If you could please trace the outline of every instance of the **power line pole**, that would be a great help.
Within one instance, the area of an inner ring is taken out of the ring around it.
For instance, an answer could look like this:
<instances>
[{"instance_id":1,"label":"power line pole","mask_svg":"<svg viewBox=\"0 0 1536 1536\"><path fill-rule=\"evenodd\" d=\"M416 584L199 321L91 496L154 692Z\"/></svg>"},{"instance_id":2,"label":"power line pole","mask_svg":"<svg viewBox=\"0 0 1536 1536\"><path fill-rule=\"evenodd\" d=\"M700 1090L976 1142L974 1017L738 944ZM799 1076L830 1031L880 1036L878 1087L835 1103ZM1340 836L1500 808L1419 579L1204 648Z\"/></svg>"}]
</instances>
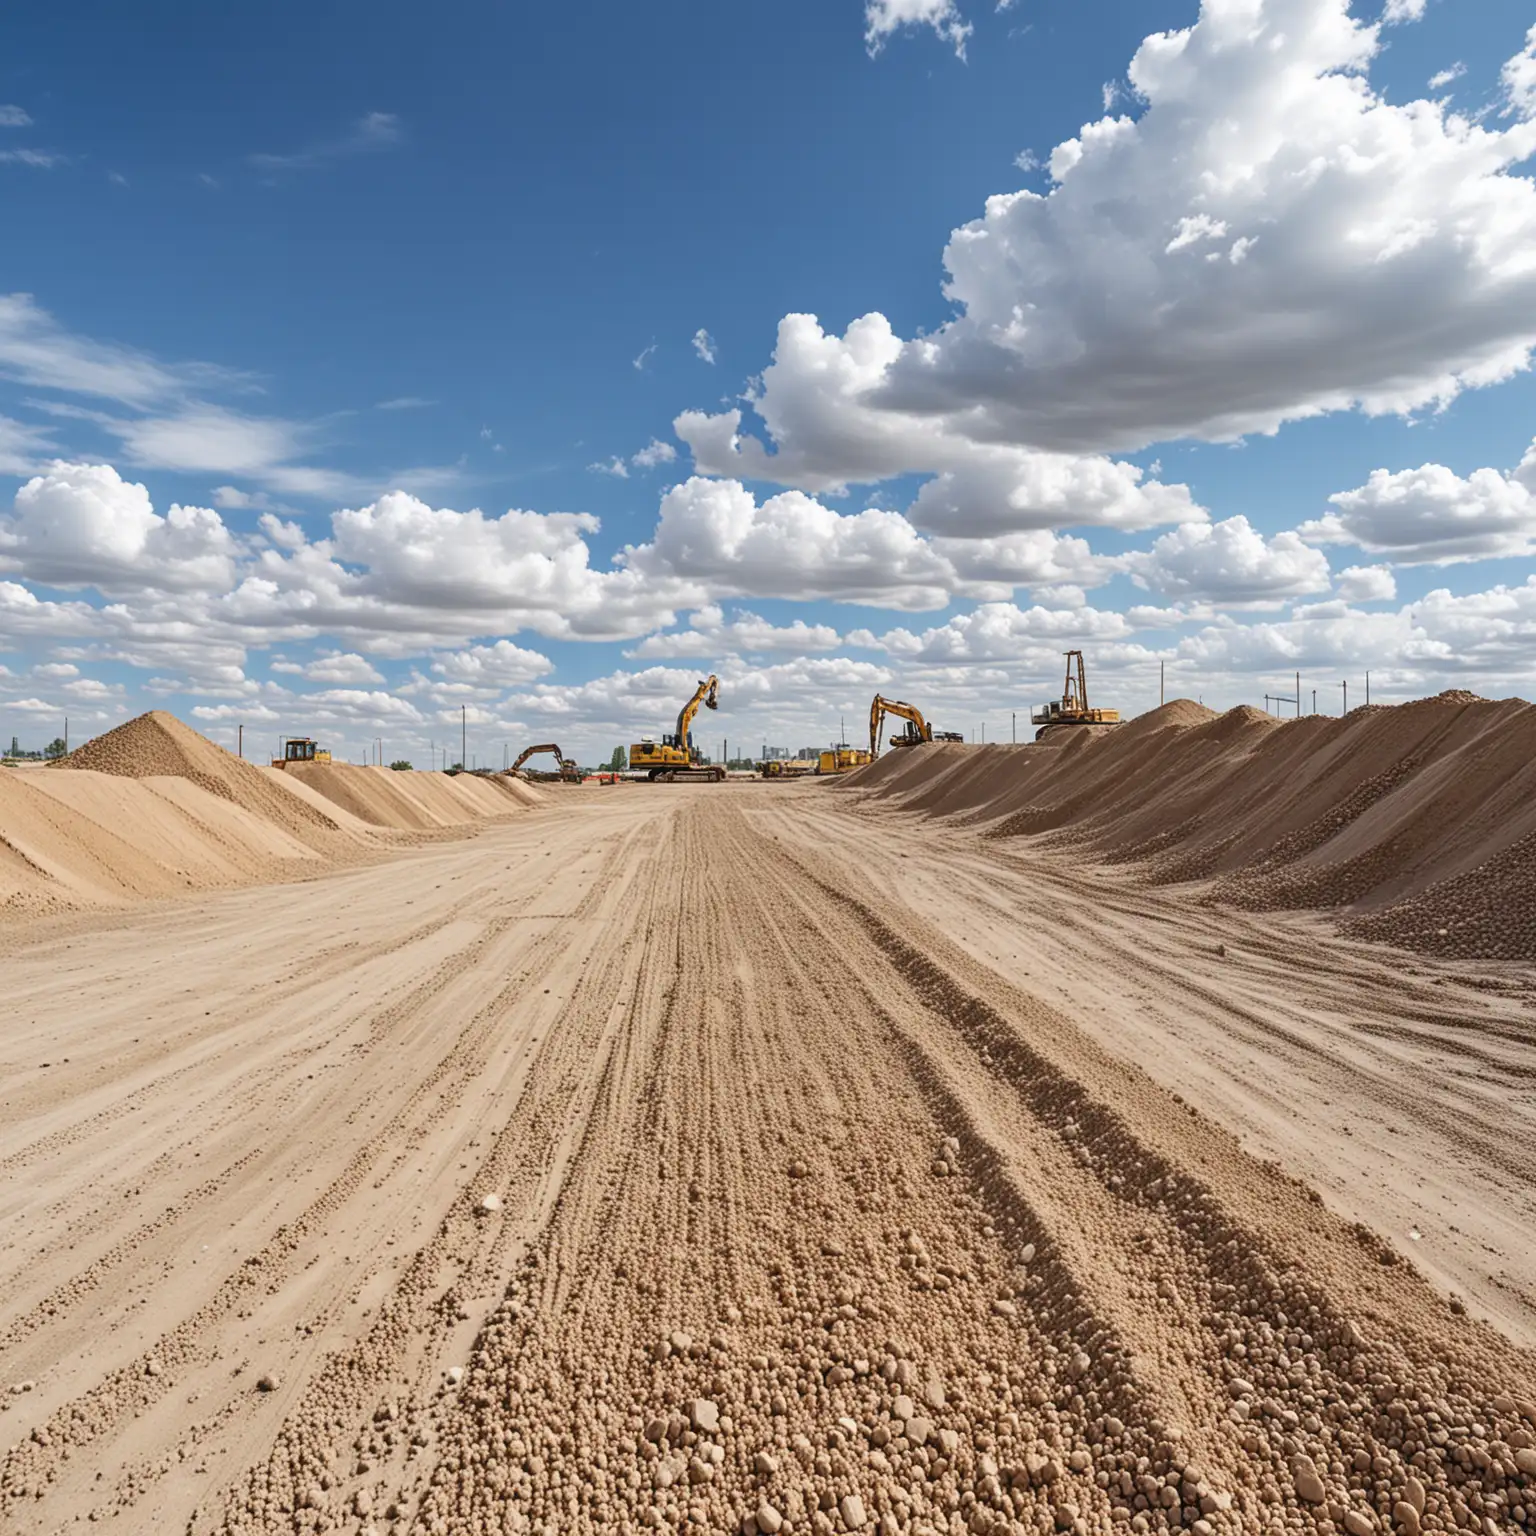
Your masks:
<instances>
[{"instance_id":1,"label":"power line pole","mask_svg":"<svg viewBox=\"0 0 1536 1536\"><path fill-rule=\"evenodd\" d=\"M1165 702L1165 661L1160 659L1160 697L1159 702L1161 708Z\"/></svg>"},{"instance_id":2,"label":"power line pole","mask_svg":"<svg viewBox=\"0 0 1536 1536\"><path fill-rule=\"evenodd\" d=\"M461 704L461 769L467 769L467 706Z\"/></svg>"}]
</instances>

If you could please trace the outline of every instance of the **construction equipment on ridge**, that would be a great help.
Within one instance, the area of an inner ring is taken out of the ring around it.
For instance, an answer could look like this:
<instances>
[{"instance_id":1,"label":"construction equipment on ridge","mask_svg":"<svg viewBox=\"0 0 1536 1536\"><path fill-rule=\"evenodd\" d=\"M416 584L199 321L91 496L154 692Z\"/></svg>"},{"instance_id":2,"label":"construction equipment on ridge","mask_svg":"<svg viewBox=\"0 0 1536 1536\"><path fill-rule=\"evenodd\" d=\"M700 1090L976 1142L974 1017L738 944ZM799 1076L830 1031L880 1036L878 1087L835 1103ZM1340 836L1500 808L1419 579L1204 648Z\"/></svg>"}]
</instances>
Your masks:
<instances>
[{"instance_id":1,"label":"construction equipment on ridge","mask_svg":"<svg viewBox=\"0 0 1536 1536\"><path fill-rule=\"evenodd\" d=\"M564 756L557 744L546 743L527 747L507 771L508 775L516 776L536 782L580 782L581 776L578 766L574 760ZM532 756L549 752L555 756L558 767L556 772L524 769L524 765Z\"/></svg>"},{"instance_id":2,"label":"construction equipment on ridge","mask_svg":"<svg viewBox=\"0 0 1536 1536\"><path fill-rule=\"evenodd\" d=\"M310 763L319 764L330 764L333 756L329 750L321 749L313 739L306 737L284 737L282 741L283 755L271 760L271 767L281 769L289 765Z\"/></svg>"},{"instance_id":3,"label":"construction equipment on ridge","mask_svg":"<svg viewBox=\"0 0 1536 1536\"><path fill-rule=\"evenodd\" d=\"M1066 663L1064 690L1060 700L1052 700L1041 710L1031 712L1031 723L1038 726L1034 739L1038 742L1052 731L1075 726L1108 727L1120 724L1120 713L1114 709L1093 709L1089 707L1084 658L1081 650L1070 650L1065 653ZM1074 657L1076 664L1076 675L1074 679Z\"/></svg>"},{"instance_id":4,"label":"construction equipment on ridge","mask_svg":"<svg viewBox=\"0 0 1536 1536\"><path fill-rule=\"evenodd\" d=\"M885 716L891 715L904 719L907 723L902 733L891 737L889 745L893 747L919 745L936 741L964 741L962 734L951 732L935 732L917 707L901 701L887 699L877 694L873 699L870 712L870 739L869 754L871 761L879 755Z\"/></svg>"},{"instance_id":5,"label":"construction equipment on ridge","mask_svg":"<svg viewBox=\"0 0 1536 1536\"><path fill-rule=\"evenodd\" d=\"M679 713L675 733L664 736L660 744L647 737L630 748L628 760L631 772L644 772L649 780L657 782L673 782L683 780L723 781L727 775L723 765L703 765L701 752L692 744L691 725L700 705L712 710L718 707L718 678L712 674L702 681Z\"/></svg>"},{"instance_id":6,"label":"construction equipment on ridge","mask_svg":"<svg viewBox=\"0 0 1536 1536\"><path fill-rule=\"evenodd\" d=\"M818 776L836 775L852 771L873 761L872 755L863 749L855 749L844 741L832 747L820 751L814 773Z\"/></svg>"}]
</instances>

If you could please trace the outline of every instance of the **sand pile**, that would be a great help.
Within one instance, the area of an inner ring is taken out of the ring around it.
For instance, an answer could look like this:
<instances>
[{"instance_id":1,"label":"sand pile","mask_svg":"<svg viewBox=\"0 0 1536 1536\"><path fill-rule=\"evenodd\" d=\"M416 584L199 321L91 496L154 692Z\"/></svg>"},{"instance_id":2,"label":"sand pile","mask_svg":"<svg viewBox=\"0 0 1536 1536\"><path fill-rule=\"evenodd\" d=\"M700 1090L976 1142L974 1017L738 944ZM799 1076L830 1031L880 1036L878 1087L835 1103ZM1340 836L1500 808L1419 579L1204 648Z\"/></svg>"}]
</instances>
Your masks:
<instances>
[{"instance_id":1,"label":"sand pile","mask_svg":"<svg viewBox=\"0 0 1536 1536\"><path fill-rule=\"evenodd\" d=\"M0 915L31 916L294 878L378 857L398 847L456 833L520 811L542 798L532 787L472 775L446 776L337 765L275 770L236 758L169 714L155 710L97 738L47 770L0 770Z\"/></svg>"},{"instance_id":2,"label":"sand pile","mask_svg":"<svg viewBox=\"0 0 1536 1536\"><path fill-rule=\"evenodd\" d=\"M1210 898L1254 910L1342 908L1362 935L1461 956L1536 958L1536 709L1521 700L1491 702L1457 691L1409 704L1283 721L1246 706L1218 715L1182 699L1107 733L1074 735L1051 748L938 745L892 753L844 782L900 809L981 824L992 837L1049 834L1053 846L1074 846L1100 861L1134 864L1153 883L1211 880Z\"/></svg>"}]
</instances>

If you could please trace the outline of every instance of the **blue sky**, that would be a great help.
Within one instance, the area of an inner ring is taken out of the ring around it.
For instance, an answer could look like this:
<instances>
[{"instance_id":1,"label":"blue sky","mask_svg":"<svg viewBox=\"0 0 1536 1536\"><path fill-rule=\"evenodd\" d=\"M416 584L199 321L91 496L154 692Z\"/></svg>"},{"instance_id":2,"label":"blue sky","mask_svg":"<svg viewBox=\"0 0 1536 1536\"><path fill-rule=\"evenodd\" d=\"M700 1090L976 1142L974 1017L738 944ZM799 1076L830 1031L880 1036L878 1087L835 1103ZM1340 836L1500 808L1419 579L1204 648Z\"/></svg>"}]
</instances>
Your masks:
<instances>
[{"instance_id":1,"label":"blue sky","mask_svg":"<svg viewBox=\"0 0 1536 1536\"><path fill-rule=\"evenodd\" d=\"M1326 687L1372 668L1373 696L1408 697L1451 685L1529 694L1536 666L1532 341L1536 76L1527 9L1426 0L1115 0L800 0L760 7L594 3L538 10L472 2L440 14L386 4L33 8L0 24L0 737L95 733L147 707L168 707L220 740L312 732L357 758L374 738L423 765L466 707L482 761L552 734L588 760L667 724L694 677L712 667L726 680L712 736L800 745L826 740L878 690L920 701L942 726L996 735L1055 688L1060 650L1083 645L1102 699L1132 712L1155 704L1160 662L1174 691L1224 706L1278 691L1298 667Z\"/></svg>"}]
</instances>

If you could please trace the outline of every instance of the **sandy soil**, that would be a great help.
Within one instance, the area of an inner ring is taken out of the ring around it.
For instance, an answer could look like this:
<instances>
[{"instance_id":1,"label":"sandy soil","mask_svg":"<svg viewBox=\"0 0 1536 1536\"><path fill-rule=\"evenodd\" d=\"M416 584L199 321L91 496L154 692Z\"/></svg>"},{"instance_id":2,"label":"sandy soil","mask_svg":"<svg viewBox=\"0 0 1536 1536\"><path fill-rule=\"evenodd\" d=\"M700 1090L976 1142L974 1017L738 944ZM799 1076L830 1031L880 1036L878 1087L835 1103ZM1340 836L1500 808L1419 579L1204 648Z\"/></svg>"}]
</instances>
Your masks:
<instances>
[{"instance_id":1,"label":"sandy soil","mask_svg":"<svg viewBox=\"0 0 1536 1536\"><path fill-rule=\"evenodd\" d=\"M1509 1530L1536 1525L1536 1256L1532 1250L1532 1030L1528 967L1411 960L1329 935L1315 919L1212 912L1009 840L991 843L812 784L575 790L459 843L418 848L377 867L0 932L9 1026L0 1044L0 1519L8 1530L477 1532L606 1530L972 1532Z\"/></svg>"}]
</instances>

